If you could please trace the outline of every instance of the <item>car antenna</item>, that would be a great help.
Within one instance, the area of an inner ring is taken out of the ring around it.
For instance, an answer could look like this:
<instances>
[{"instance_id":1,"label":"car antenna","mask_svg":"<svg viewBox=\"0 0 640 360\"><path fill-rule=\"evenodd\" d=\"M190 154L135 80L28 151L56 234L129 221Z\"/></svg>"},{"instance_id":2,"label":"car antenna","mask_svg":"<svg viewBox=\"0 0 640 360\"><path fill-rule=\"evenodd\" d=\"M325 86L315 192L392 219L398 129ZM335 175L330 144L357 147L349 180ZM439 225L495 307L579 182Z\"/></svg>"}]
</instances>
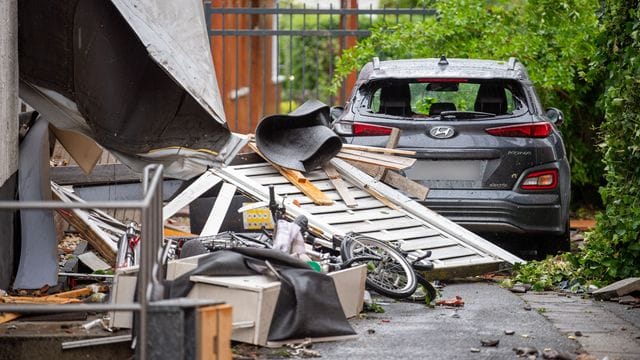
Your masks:
<instances>
[{"instance_id":1,"label":"car antenna","mask_svg":"<svg viewBox=\"0 0 640 360\"><path fill-rule=\"evenodd\" d=\"M443 66L449 65L448 61L445 55L441 55L440 59L438 63L438 65Z\"/></svg>"},{"instance_id":2,"label":"car antenna","mask_svg":"<svg viewBox=\"0 0 640 360\"><path fill-rule=\"evenodd\" d=\"M378 57L373 57L373 69L375 70L379 70L380 68L380 62Z\"/></svg>"}]
</instances>

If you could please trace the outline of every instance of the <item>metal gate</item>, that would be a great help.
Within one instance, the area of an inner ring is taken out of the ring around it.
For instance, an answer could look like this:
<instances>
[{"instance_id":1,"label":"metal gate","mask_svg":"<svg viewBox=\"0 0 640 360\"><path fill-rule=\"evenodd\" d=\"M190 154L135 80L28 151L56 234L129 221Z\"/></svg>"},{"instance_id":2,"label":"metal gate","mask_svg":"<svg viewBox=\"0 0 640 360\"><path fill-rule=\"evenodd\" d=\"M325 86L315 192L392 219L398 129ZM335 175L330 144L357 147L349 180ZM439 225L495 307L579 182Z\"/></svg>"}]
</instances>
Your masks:
<instances>
[{"instance_id":1,"label":"metal gate","mask_svg":"<svg viewBox=\"0 0 640 360\"><path fill-rule=\"evenodd\" d=\"M424 8L357 8L357 0L342 0L341 8L334 8L330 2L328 7L308 7L303 3L283 2L275 0L260 1L254 0L208 0L203 3L218 81L220 87L228 123L232 130L241 133L253 132L259 120L266 115L289 112L308 99L314 98L330 105L342 105L355 81L355 73L345 80L335 93L331 91L331 80L334 74L336 57L344 50L355 45L358 38L370 36L372 27L383 23L396 24L407 21L418 21L435 14L435 10Z\"/></svg>"}]
</instances>

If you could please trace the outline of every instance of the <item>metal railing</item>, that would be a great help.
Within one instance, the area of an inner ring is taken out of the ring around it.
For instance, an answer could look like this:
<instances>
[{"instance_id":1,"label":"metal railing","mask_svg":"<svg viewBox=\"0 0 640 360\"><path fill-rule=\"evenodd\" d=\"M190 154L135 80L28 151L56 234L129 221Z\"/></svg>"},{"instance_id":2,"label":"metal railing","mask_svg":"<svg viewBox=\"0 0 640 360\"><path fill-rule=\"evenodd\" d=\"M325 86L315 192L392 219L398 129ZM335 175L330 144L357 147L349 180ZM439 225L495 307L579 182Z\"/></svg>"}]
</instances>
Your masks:
<instances>
[{"instance_id":1,"label":"metal railing","mask_svg":"<svg viewBox=\"0 0 640 360\"><path fill-rule=\"evenodd\" d=\"M269 7L248 7L250 1L217 1L214 8L211 0L204 0L204 11L216 67L218 81L229 125L236 132L252 132L260 119L266 115L289 112L305 101L314 98L330 105L343 105L355 77L343 83L336 94L330 89L337 58L345 49L353 46L357 40L371 35L371 30L377 23L398 24L405 21L420 21L437 14L435 10L426 8L333 8L308 7L303 4L296 6L291 1L285 8L277 1L265 1L261 6L274 5Z\"/></svg>"},{"instance_id":2,"label":"metal railing","mask_svg":"<svg viewBox=\"0 0 640 360\"><path fill-rule=\"evenodd\" d=\"M138 354L141 359L147 359L148 329L148 309L150 301L159 300L154 294L160 293L157 285L161 276L160 255L160 247L163 237L162 214L162 165L149 165L144 169L143 184L143 199L136 201L109 201L77 202L71 203L56 201L8 201L0 202L0 210L29 209L36 209L40 210L55 209L140 209L142 214L141 258L138 282L138 302L129 304L66 304L62 305L42 304L0 304L0 312L33 313L49 313L87 311L95 312L118 311L139 311L140 317L137 345L139 349Z\"/></svg>"}]
</instances>

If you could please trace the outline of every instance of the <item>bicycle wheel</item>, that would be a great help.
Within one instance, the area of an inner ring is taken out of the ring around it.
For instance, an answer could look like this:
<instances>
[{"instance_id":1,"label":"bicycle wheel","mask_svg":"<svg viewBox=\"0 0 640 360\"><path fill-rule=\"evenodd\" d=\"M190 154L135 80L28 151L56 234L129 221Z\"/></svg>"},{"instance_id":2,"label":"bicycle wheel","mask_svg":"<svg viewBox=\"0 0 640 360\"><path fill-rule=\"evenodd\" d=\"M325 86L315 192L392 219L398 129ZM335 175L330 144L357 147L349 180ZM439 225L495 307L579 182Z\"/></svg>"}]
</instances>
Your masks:
<instances>
[{"instance_id":1,"label":"bicycle wheel","mask_svg":"<svg viewBox=\"0 0 640 360\"><path fill-rule=\"evenodd\" d=\"M418 272L415 272L417 279L418 285L415 292L408 298L411 300L417 302L424 302L428 304L436 300L437 295L437 291L433 285L424 277ZM429 300L427 303L427 299Z\"/></svg>"},{"instance_id":2,"label":"bicycle wheel","mask_svg":"<svg viewBox=\"0 0 640 360\"><path fill-rule=\"evenodd\" d=\"M362 235L349 236L348 234L341 243L341 256L344 261L357 257L365 256L377 258L374 260L367 260L363 262L367 264L367 273L366 284L375 291L390 298L399 299L405 298L413 294L417 286L417 280L416 275L410 264L401 253L388 244L374 238Z\"/></svg>"}]
</instances>

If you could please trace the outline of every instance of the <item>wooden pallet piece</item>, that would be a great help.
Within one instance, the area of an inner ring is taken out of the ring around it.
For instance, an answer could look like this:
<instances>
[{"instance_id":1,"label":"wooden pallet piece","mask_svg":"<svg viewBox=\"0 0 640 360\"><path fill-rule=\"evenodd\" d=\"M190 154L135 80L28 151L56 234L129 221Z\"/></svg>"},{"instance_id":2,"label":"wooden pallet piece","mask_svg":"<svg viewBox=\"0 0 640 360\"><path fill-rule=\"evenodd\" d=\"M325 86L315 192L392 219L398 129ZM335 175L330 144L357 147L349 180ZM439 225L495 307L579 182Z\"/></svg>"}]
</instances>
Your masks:
<instances>
[{"instance_id":1,"label":"wooden pallet piece","mask_svg":"<svg viewBox=\"0 0 640 360\"><path fill-rule=\"evenodd\" d=\"M393 148L385 148L375 147L360 145L346 144L341 145L344 149L355 150L359 150L371 152L378 152L399 155L411 156L416 154L416 151L395 149L395 145Z\"/></svg>"},{"instance_id":2,"label":"wooden pallet piece","mask_svg":"<svg viewBox=\"0 0 640 360\"><path fill-rule=\"evenodd\" d=\"M333 200L328 197L317 187L298 171L290 169L284 168L276 164L270 162L273 167L292 184L308 197L317 205L333 205ZM249 147L267 161L269 161L258 149L255 143L249 143Z\"/></svg>"},{"instance_id":3,"label":"wooden pallet piece","mask_svg":"<svg viewBox=\"0 0 640 360\"><path fill-rule=\"evenodd\" d=\"M386 170L383 174L381 181L421 201L425 200L430 189L393 171ZM380 172L380 166L353 161L346 161L350 164L356 167L360 170L375 178Z\"/></svg>"},{"instance_id":4,"label":"wooden pallet piece","mask_svg":"<svg viewBox=\"0 0 640 360\"><path fill-rule=\"evenodd\" d=\"M358 206L358 203L354 197L349 190L348 186L342 179L337 171L334 166L329 163L323 165L323 169L336 189L342 199L347 207L353 208Z\"/></svg>"},{"instance_id":5,"label":"wooden pallet piece","mask_svg":"<svg viewBox=\"0 0 640 360\"><path fill-rule=\"evenodd\" d=\"M416 159L406 158L397 156L380 154L370 153L365 151L344 149L335 156L345 160L351 160L381 166L395 170L402 170L412 166L416 161Z\"/></svg>"}]
</instances>

